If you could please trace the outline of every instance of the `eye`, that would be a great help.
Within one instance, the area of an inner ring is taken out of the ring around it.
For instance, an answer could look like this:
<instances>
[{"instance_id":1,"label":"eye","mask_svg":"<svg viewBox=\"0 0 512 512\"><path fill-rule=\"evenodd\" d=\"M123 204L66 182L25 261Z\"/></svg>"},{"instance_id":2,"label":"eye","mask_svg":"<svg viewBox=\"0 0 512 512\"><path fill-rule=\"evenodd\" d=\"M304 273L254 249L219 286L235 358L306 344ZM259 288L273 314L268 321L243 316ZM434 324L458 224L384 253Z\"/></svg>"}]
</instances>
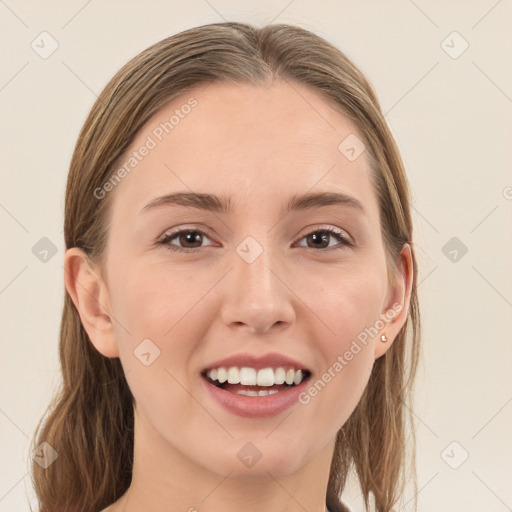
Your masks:
<instances>
[{"instance_id":1,"label":"eye","mask_svg":"<svg viewBox=\"0 0 512 512\"><path fill-rule=\"evenodd\" d=\"M314 246L308 246L309 248L318 249L324 249L332 247L329 243L329 239L335 238L342 247L335 247L334 250L341 249L345 246L353 247L353 244L346 234L333 228L326 228L318 229L307 234L301 240L305 239L312 242Z\"/></svg>"},{"instance_id":2,"label":"eye","mask_svg":"<svg viewBox=\"0 0 512 512\"><path fill-rule=\"evenodd\" d=\"M203 231L195 229L183 229L175 232L165 234L158 242L158 245L163 245L172 251L190 253L197 252L202 246L203 238L209 239ZM308 248L320 250L330 248L330 250L338 250L343 248L344 246L353 247L353 244L348 236L344 233L333 228L328 228L318 229L307 234L300 239L312 242L313 246L307 246ZM339 243L331 245L328 240L335 238ZM174 239L178 241L180 245L173 244ZM305 245L298 245L303 247ZM341 247L334 247L337 245Z\"/></svg>"},{"instance_id":3,"label":"eye","mask_svg":"<svg viewBox=\"0 0 512 512\"><path fill-rule=\"evenodd\" d=\"M169 250L180 252L197 252L201 246L202 240L204 238L208 238L204 232L196 229L185 229L187 230L182 230L171 233L165 234L158 244L167 246ZM180 244L186 244L183 246L177 246L171 243L171 242L177 238ZM193 247L188 247L189 243L193 245Z\"/></svg>"}]
</instances>

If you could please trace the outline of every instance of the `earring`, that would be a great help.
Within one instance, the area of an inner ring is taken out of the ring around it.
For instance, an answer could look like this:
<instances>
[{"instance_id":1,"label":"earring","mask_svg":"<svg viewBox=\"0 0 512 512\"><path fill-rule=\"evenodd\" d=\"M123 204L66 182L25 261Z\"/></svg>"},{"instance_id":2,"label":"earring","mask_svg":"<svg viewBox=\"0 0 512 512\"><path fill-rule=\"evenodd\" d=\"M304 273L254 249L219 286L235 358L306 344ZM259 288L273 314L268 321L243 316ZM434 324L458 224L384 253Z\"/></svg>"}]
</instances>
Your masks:
<instances>
[{"instance_id":1,"label":"earring","mask_svg":"<svg viewBox=\"0 0 512 512\"><path fill-rule=\"evenodd\" d=\"M388 339L384 333L382 336L381 334L381 341L383 342L387 342L388 340Z\"/></svg>"}]
</instances>

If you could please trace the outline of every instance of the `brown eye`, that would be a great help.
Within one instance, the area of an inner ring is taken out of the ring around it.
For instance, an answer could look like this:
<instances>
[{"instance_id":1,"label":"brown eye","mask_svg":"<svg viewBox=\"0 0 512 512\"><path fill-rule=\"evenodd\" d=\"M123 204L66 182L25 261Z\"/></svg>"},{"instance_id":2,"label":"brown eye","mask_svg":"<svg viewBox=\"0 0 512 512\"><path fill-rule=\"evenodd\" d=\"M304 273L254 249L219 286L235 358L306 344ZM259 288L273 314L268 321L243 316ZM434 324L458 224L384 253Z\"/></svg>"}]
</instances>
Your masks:
<instances>
[{"instance_id":1,"label":"brown eye","mask_svg":"<svg viewBox=\"0 0 512 512\"><path fill-rule=\"evenodd\" d=\"M329 240L331 237L331 233L319 232L315 232L306 236L307 242L311 242L314 248L325 248L329 246Z\"/></svg>"},{"instance_id":2,"label":"brown eye","mask_svg":"<svg viewBox=\"0 0 512 512\"><path fill-rule=\"evenodd\" d=\"M307 243L306 247L314 249L326 249L332 247L336 248L336 245L342 246L337 248L341 248L344 246L352 246L351 242L346 235L336 230L330 228L328 229L323 229L314 231L306 235L302 238ZM330 244L330 242L333 238L337 240L339 244Z\"/></svg>"},{"instance_id":3,"label":"brown eye","mask_svg":"<svg viewBox=\"0 0 512 512\"><path fill-rule=\"evenodd\" d=\"M165 245L171 250L181 252L195 252L202 247L203 238L209 238L201 230L182 230L167 234L159 241L159 245ZM170 242L177 240L178 244Z\"/></svg>"},{"instance_id":4,"label":"brown eye","mask_svg":"<svg viewBox=\"0 0 512 512\"><path fill-rule=\"evenodd\" d=\"M187 244L197 244L192 246L193 248L201 246L202 240L202 234L196 231L182 231L177 237L180 243L186 248L192 248Z\"/></svg>"}]
</instances>

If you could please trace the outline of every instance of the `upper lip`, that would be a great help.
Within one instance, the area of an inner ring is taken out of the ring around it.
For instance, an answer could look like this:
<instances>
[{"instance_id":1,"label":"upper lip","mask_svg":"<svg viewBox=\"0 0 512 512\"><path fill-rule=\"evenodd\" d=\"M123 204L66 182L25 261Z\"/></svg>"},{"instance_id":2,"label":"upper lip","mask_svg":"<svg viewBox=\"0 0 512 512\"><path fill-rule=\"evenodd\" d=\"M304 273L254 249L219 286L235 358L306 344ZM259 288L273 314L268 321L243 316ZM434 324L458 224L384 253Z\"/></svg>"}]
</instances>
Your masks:
<instances>
[{"instance_id":1,"label":"upper lip","mask_svg":"<svg viewBox=\"0 0 512 512\"><path fill-rule=\"evenodd\" d=\"M282 367L292 367L297 370L309 370L304 364L294 359L278 353L271 353L261 356L257 356L247 353L239 353L211 363L202 371L224 367L239 367L237 368L248 367L253 368L257 370L269 367L275 368Z\"/></svg>"}]
</instances>

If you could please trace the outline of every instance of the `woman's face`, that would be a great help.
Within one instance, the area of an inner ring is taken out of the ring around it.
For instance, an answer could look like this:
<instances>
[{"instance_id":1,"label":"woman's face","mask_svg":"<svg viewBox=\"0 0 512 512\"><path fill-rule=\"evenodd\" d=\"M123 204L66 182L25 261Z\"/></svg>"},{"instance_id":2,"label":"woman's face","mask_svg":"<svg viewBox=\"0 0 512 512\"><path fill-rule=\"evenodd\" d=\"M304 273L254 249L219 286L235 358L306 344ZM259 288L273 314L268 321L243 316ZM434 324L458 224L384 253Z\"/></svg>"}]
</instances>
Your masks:
<instances>
[{"instance_id":1,"label":"woman's face","mask_svg":"<svg viewBox=\"0 0 512 512\"><path fill-rule=\"evenodd\" d=\"M366 385L375 359L389 347L379 339L384 331L391 340L401 327L393 321L385 329L378 320L399 301L403 303L404 287L389 287L377 200L364 150L360 155L362 135L348 119L330 108L319 95L304 86L278 81L268 88L245 85L212 84L187 93L164 106L139 133L118 168L130 169L114 190L105 263L105 291L113 325L112 337L94 344L106 354L118 353L136 403L136 434L141 442L158 449L152 455L184 460L212 472L242 478L262 478L268 471L277 477L290 474L314 459L330 460L336 433L356 407ZM299 386L265 396L246 396L236 393L242 386L222 390L207 381L203 371L221 366L217 362L229 357L236 358L224 366L252 367L243 374L249 379L262 368L306 369L311 376ZM178 204L160 198L179 193L187 195L204 194L212 197L201 204L192 197ZM313 198L321 193L342 194L339 201L323 205ZM215 208L225 200L231 209ZM251 361L272 354L276 359ZM313 200L296 200L308 194Z\"/></svg>"}]
</instances>

